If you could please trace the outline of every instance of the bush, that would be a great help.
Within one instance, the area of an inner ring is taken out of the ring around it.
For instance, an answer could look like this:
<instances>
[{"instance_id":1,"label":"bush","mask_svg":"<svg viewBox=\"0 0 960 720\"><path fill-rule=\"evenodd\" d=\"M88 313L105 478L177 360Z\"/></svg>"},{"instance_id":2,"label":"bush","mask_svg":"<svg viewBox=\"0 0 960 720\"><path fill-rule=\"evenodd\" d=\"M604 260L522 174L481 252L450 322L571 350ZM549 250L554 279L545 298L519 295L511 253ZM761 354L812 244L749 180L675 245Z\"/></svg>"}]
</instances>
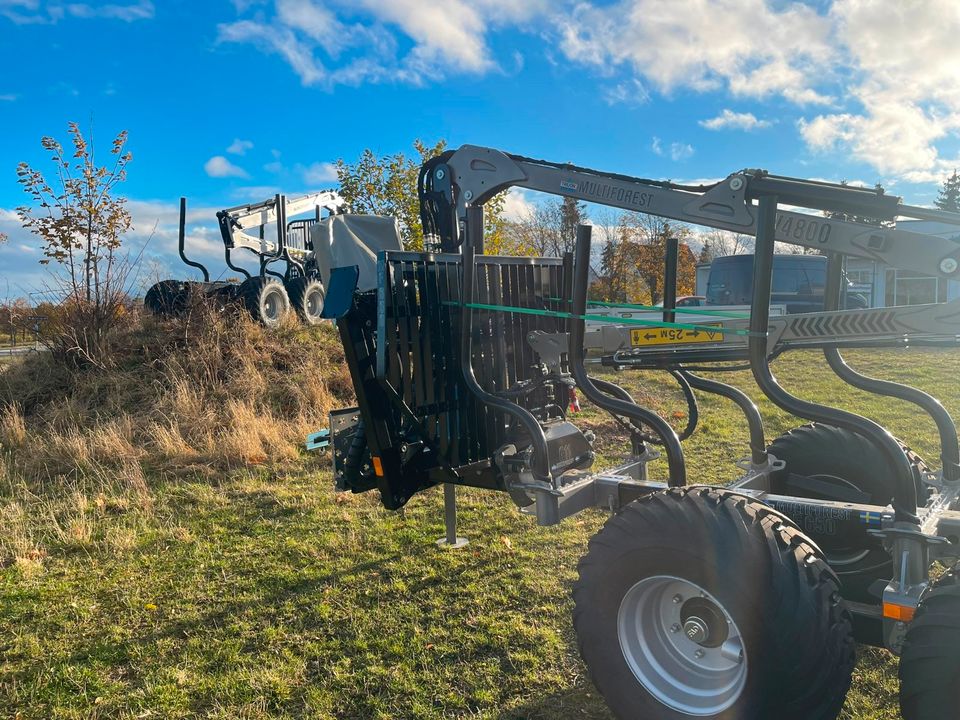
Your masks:
<instances>
[{"instance_id":1,"label":"bush","mask_svg":"<svg viewBox=\"0 0 960 720\"><path fill-rule=\"evenodd\" d=\"M108 502L149 507L151 485L183 476L212 478L238 468L263 467L279 470L300 461L305 435L326 425L330 409L352 403L354 397L339 338L333 326L302 327L295 322L267 331L242 312L223 312L203 304L178 320L141 319L136 309L112 334L110 359L105 365L65 363L54 354L33 355L0 372L0 440L4 453L0 488L0 534L0 561L43 550L49 542L64 542L63 528ZM25 528L33 528L30 539L24 540Z\"/></svg>"}]
</instances>

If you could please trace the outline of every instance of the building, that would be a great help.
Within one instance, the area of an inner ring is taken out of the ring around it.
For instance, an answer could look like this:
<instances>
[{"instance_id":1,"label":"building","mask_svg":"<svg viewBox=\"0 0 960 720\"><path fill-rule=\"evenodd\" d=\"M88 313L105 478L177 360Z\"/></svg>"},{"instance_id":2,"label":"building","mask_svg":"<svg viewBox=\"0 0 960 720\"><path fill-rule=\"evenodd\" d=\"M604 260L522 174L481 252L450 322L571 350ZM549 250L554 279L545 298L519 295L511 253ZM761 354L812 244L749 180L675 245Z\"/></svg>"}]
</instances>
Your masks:
<instances>
[{"instance_id":1,"label":"building","mask_svg":"<svg viewBox=\"0 0 960 720\"><path fill-rule=\"evenodd\" d=\"M892 268L882 263L865 259L848 257L846 267L847 277L857 291L861 292L869 301L870 307L879 307L899 305L910 305L949 301L960 297L960 282L953 280L945 280L910 271ZM913 220L897 222L897 229L953 239L960 245L960 227L932 221Z\"/></svg>"}]
</instances>

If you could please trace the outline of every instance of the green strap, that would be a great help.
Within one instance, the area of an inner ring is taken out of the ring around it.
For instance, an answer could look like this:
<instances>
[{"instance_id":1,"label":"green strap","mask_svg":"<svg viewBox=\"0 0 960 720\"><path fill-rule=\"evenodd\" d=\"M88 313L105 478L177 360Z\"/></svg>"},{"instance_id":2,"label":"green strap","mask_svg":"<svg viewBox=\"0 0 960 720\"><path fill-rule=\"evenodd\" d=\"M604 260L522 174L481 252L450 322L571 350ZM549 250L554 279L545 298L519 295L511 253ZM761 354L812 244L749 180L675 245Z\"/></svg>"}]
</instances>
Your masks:
<instances>
[{"instance_id":1,"label":"green strap","mask_svg":"<svg viewBox=\"0 0 960 720\"><path fill-rule=\"evenodd\" d=\"M588 301L588 305L606 307L653 311L662 312L667 311L679 314L688 314L714 316L731 319L749 319L749 313L745 313L717 310L706 310L698 308L675 308L672 310L667 310L662 306L654 306L638 304L622 303L614 303L598 301ZM551 301L570 303L572 301L562 298L550 298Z\"/></svg>"},{"instance_id":2,"label":"green strap","mask_svg":"<svg viewBox=\"0 0 960 720\"><path fill-rule=\"evenodd\" d=\"M716 326L665 322L661 320L647 320L635 318L613 318L601 315L578 315L568 312L476 303L463 304L452 301L444 301L445 305L464 307L477 310L483 310L569 319L628 325L633 324L648 327L658 327L673 328L714 333L719 332L742 336L750 336L754 334L748 330L735 329ZM765 333L760 335L762 337L766 337ZM610 322L616 319L616 323Z\"/></svg>"}]
</instances>

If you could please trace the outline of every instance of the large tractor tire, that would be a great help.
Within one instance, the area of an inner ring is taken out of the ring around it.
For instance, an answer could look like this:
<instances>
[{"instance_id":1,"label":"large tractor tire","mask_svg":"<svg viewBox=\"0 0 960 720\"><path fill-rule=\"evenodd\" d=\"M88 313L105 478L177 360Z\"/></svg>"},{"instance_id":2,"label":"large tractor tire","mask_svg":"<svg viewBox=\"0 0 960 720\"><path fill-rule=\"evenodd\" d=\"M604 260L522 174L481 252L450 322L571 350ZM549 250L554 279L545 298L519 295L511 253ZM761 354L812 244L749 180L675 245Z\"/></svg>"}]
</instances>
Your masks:
<instances>
[{"instance_id":1,"label":"large tractor tire","mask_svg":"<svg viewBox=\"0 0 960 720\"><path fill-rule=\"evenodd\" d=\"M594 682L618 719L625 720L689 720L694 717L722 720L830 720L838 715L850 683L855 657L850 617L839 595L839 582L816 546L787 517L761 503L727 491L709 488L675 488L640 498L615 515L591 541L574 588L574 624L582 654Z\"/></svg>"},{"instance_id":2,"label":"large tractor tire","mask_svg":"<svg viewBox=\"0 0 960 720\"><path fill-rule=\"evenodd\" d=\"M244 281L237 290L237 296L253 317L267 327L276 327L290 311L290 302L286 291L282 283L276 278L269 276L255 276Z\"/></svg>"},{"instance_id":3,"label":"large tractor tire","mask_svg":"<svg viewBox=\"0 0 960 720\"><path fill-rule=\"evenodd\" d=\"M767 451L786 463L786 473L808 477L819 482L820 492L792 487L775 482L772 489L775 493L842 502L848 498L845 492L853 491L862 493L867 504L886 506L892 499L896 482L895 473L883 455L869 439L844 429L821 424L809 424L789 431L772 442ZM877 580L892 578L892 560L877 541L873 546L849 546L828 536L816 536L816 540L825 553L827 560L840 579L844 598L857 602L875 604L880 600L870 590ZM904 446L913 466L918 499L923 497L923 474L927 469L922 459Z\"/></svg>"},{"instance_id":4,"label":"large tractor tire","mask_svg":"<svg viewBox=\"0 0 960 720\"><path fill-rule=\"evenodd\" d=\"M922 596L915 616L906 633L899 666L901 711L904 720L955 720L960 717L960 569L956 566L936 581Z\"/></svg>"},{"instance_id":5,"label":"large tractor tire","mask_svg":"<svg viewBox=\"0 0 960 720\"><path fill-rule=\"evenodd\" d=\"M149 288L144 297L144 307L153 314L161 317L177 315L185 311L189 305L189 298L190 294L189 283L173 279L160 281Z\"/></svg>"},{"instance_id":6,"label":"large tractor tire","mask_svg":"<svg viewBox=\"0 0 960 720\"><path fill-rule=\"evenodd\" d=\"M286 282L286 288L291 307L306 325L316 325L322 321L321 314L324 306L325 292L322 284L318 279L304 276Z\"/></svg>"}]
</instances>

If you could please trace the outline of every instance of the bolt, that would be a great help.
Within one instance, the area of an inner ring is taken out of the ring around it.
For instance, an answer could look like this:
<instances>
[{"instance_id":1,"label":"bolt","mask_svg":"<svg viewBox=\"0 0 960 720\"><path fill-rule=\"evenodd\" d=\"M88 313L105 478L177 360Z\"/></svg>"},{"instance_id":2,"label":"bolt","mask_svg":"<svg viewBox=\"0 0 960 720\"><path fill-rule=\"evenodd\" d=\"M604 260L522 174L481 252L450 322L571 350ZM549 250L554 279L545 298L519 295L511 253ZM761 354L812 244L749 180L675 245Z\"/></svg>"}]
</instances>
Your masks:
<instances>
[{"instance_id":1,"label":"bolt","mask_svg":"<svg viewBox=\"0 0 960 720\"><path fill-rule=\"evenodd\" d=\"M946 274L951 274L957 272L959 263L955 258L949 257L943 259L940 263L940 271Z\"/></svg>"},{"instance_id":2,"label":"bolt","mask_svg":"<svg viewBox=\"0 0 960 720\"><path fill-rule=\"evenodd\" d=\"M672 633L679 633L682 629L680 625L676 623L672 625L670 629Z\"/></svg>"},{"instance_id":3,"label":"bolt","mask_svg":"<svg viewBox=\"0 0 960 720\"><path fill-rule=\"evenodd\" d=\"M473 195L472 191L468 190L464 191L464 196L465 200L470 201L473 199Z\"/></svg>"},{"instance_id":4,"label":"bolt","mask_svg":"<svg viewBox=\"0 0 960 720\"><path fill-rule=\"evenodd\" d=\"M705 656L705 651L701 649L699 649L695 651L695 656L697 659L701 659Z\"/></svg>"},{"instance_id":5,"label":"bolt","mask_svg":"<svg viewBox=\"0 0 960 720\"><path fill-rule=\"evenodd\" d=\"M742 177L736 176L731 179L729 185L732 191L739 191L743 187L744 183Z\"/></svg>"},{"instance_id":6,"label":"bolt","mask_svg":"<svg viewBox=\"0 0 960 720\"><path fill-rule=\"evenodd\" d=\"M445 173L444 169L440 168L436 170L435 175L436 179L441 180L445 177Z\"/></svg>"}]
</instances>

